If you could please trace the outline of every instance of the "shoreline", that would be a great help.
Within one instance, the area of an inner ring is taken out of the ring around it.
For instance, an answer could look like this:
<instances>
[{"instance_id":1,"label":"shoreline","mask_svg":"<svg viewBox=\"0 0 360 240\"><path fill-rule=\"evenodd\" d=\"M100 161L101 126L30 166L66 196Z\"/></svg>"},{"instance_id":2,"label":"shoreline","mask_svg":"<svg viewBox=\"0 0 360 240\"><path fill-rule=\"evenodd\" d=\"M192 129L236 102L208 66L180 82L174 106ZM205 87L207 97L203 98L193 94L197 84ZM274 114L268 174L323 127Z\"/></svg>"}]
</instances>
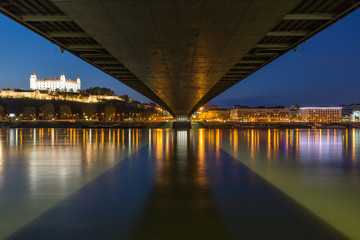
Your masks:
<instances>
[{"instance_id":1,"label":"shoreline","mask_svg":"<svg viewBox=\"0 0 360 240\"><path fill-rule=\"evenodd\" d=\"M120 128L118 129L129 128L166 128L167 122L100 122L72 121L25 121L19 121L17 122L0 122L0 126L4 128L85 128L83 129L90 128L111 128L115 129Z\"/></svg>"},{"instance_id":2,"label":"shoreline","mask_svg":"<svg viewBox=\"0 0 360 240\"><path fill-rule=\"evenodd\" d=\"M360 123L260 123L262 122L256 123L247 123L233 122L219 123L207 122L205 123L203 122L199 124L206 128L213 129L219 128L226 129L341 129L356 128L360 128Z\"/></svg>"},{"instance_id":3,"label":"shoreline","mask_svg":"<svg viewBox=\"0 0 360 240\"><path fill-rule=\"evenodd\" d=\"M153 128L160 128L164 129L173 128L173 122L103 122L99 121L95 122L79 121L18 121L16 122L0 122L0 126L3 128L86 128L109 128L113 129L134 128L142 128L146 129ZM337 129L360 128L360 123L331 123L327 124L311 123L250 123L228 122L223 123L211 122L191 122L191 129Z\"/></svg>"}]
</instances>

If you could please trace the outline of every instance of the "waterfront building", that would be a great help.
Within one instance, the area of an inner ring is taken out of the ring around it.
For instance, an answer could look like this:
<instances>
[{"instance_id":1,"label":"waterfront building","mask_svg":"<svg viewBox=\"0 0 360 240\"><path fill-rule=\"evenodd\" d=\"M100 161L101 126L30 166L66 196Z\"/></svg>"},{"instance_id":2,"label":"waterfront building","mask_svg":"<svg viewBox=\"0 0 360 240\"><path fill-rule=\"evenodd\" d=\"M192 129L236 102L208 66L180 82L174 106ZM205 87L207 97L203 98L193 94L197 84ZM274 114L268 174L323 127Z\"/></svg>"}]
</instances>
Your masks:
<instances>
[{"instance_id":1,"label":"waterfront building","mask_svg":"<svg viewBox=\"0 0 360 240\"><path fill-rule=\"evenodd\" d=\"M260 107L252 108L247 106L243 106L235 105L230 111L230 120L240 122L289 122L290 120L290 114L289 109L287 109L283 107L270 107L268 108L264 107Z\"/></svg>"},{"instance_id":2,"label":"waterfront building","mask_svg":"<svg viewBox=\"0 0 360 240\"><path fill-rule=\"evenodd\" d=\"M213 105L206 103L206 104L202 106L202 111L205 112L206 112L210 110L215 110L219 109L218 105Z\"/></svg>"},{"instance_id":3,"label":"waterfront building","mask_svg":"<svg viewBox=\"0 0 360 240\"><path fill-rule=\"evenodd\" d=\"M350 105L342 105L342 121L345 122L359 122L360 120L360 104L352 104Z\"/></svg>"},{"instance_id":4,"label":"waterfront building","mask_svg":"<svg viewBox=\"0 0 360 240\"><path fill-rule=\"evenodd\" d=\"M356 111L352 111L352 113L350 115L350 121L353 122L359 122L360 120L360 111L358 110Z\"/></svg>"},{"instance_id":5,"label":"waterfront building","mask_svg":"<svg viewBox=\"0 0 360 240\"><path fill-rule=\"evenodd\" d=\"M30 77L30 89L33 90L42 90L51 91L56 92L54 91L69 92L79 92L81 89L81 82L79 76L76 81L70 79L66 79L65 75L63 74L58 78L51 78L43 79L37 78L36 74L32 73Z\"/></svg>"},{"instance_id":6,"label":"waterfront building","mask_svg":"<svg viewBox=\"0 0 360 240\"><path fill-rule=\"evenodd\" d=\"M289 109L290 117L290 121L293 122L301 122L301 118L299 105L297 103L296 105L292 105Z\"/></svg>"},{"instance_id":7,"label":"waterfront building","mask_svg":"<svg viewBox=\"0 0 360 240\"><path fill-rule=\"evenodd\" d=\"M216 109L212 109L207 111L201 112L198 114L197 119L201 120L210 121L225 121L229 120L229 111L228 109L218 108Z\"/></svg>"},{"instance_id":8,"label":"waterfront building","mask_svg":"<svg viewBox=\"0 0 360 240\"><path fill-rule=\"evenodd\" d=\"M342 108L340 107L301 107L300 110L301 121L304 122L325 123L341 122L342 120Z\"/></svg>"}]
</instances>

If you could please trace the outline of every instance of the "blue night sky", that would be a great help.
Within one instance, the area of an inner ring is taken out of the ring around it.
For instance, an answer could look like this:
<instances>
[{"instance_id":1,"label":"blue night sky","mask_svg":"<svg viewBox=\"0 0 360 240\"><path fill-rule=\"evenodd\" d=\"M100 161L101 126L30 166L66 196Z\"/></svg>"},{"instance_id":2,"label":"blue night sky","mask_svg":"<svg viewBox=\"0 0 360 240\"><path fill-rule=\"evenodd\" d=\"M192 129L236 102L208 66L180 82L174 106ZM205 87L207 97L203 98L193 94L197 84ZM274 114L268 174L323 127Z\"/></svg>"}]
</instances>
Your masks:
<instances>
[{"instance_id":1,"label":"blue night sky","mask_svg":"<svg viewBox=\"0 0 360 240\"><path fill-rule=\"evenodd\" d=\"M356 11L325 30L298 47L296 53L291 51L276 60L241 82L226 91L214 99L209 103L217 104L221 107L231 107L232 105L267 106L281 105L288 106L297 103L302 106L329 106L341 104L360 103L360 60L359 56L360 52L360 27L360 11ZM29 78L31 73L35 72L39 78L59 77L62 72L70 79L82 78L82 89L94 86L107 87L113 89L117 95L127 94L134 99L145 102L150 102L147 98L97 69L67 52L61 53L60 48L2 15L0 15L0 27L1 33L0 44L1 48L0 59L0 88L29 88Z\"/></svg>"}]
</instances>

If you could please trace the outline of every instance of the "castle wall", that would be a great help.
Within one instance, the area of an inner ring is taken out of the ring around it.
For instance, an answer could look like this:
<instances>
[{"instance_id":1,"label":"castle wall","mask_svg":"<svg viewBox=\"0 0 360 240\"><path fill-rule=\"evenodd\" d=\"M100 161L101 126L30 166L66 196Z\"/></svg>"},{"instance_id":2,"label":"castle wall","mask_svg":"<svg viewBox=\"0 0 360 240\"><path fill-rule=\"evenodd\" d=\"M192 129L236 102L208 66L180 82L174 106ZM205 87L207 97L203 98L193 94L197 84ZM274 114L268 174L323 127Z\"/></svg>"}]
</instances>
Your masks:
<instances>
[{"instance_id":1,"label":"castle wall","mask_svg":"<svg viewBox=\"0 0 360 240\"><path fill-rule=\"evenodd\" d=\"M68 96L64 97L60 95L53 95L45 93L41 93L39 90L29 91L23 91L5 90L1 90L0 93L0 97L3 98L29 98L43 100L60 100L71 101L87 103L95 103L99 102L103 100L111 100L124 101L124 99L117 96L113 96L95 95L85 96L74 98L72 98Z\"/></svg>"}]
</instances>

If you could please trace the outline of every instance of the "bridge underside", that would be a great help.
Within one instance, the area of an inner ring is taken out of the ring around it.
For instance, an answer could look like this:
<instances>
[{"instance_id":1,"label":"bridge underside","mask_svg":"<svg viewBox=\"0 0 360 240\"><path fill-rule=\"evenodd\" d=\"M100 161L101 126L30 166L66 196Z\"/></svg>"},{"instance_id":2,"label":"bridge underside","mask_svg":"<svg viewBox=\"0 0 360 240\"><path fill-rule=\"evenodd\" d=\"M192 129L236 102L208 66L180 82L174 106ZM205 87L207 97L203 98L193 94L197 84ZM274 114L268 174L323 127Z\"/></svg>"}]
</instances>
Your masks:
<instances>
[{"instance_id":1,"label":"bridge underside","mask_svg":"<svg viewBox=\"0 0 360 240\"><path fill-rule=\"evenodd\" d=\"M2 0L0 4L0 12L2 13L105 72L156 102L174 115L189 115L202 105L278 57L292 49L307 39L358 8L360 3L354 0L188 0L135 0L87 0Z\"/></svg>"}]
</instances>

